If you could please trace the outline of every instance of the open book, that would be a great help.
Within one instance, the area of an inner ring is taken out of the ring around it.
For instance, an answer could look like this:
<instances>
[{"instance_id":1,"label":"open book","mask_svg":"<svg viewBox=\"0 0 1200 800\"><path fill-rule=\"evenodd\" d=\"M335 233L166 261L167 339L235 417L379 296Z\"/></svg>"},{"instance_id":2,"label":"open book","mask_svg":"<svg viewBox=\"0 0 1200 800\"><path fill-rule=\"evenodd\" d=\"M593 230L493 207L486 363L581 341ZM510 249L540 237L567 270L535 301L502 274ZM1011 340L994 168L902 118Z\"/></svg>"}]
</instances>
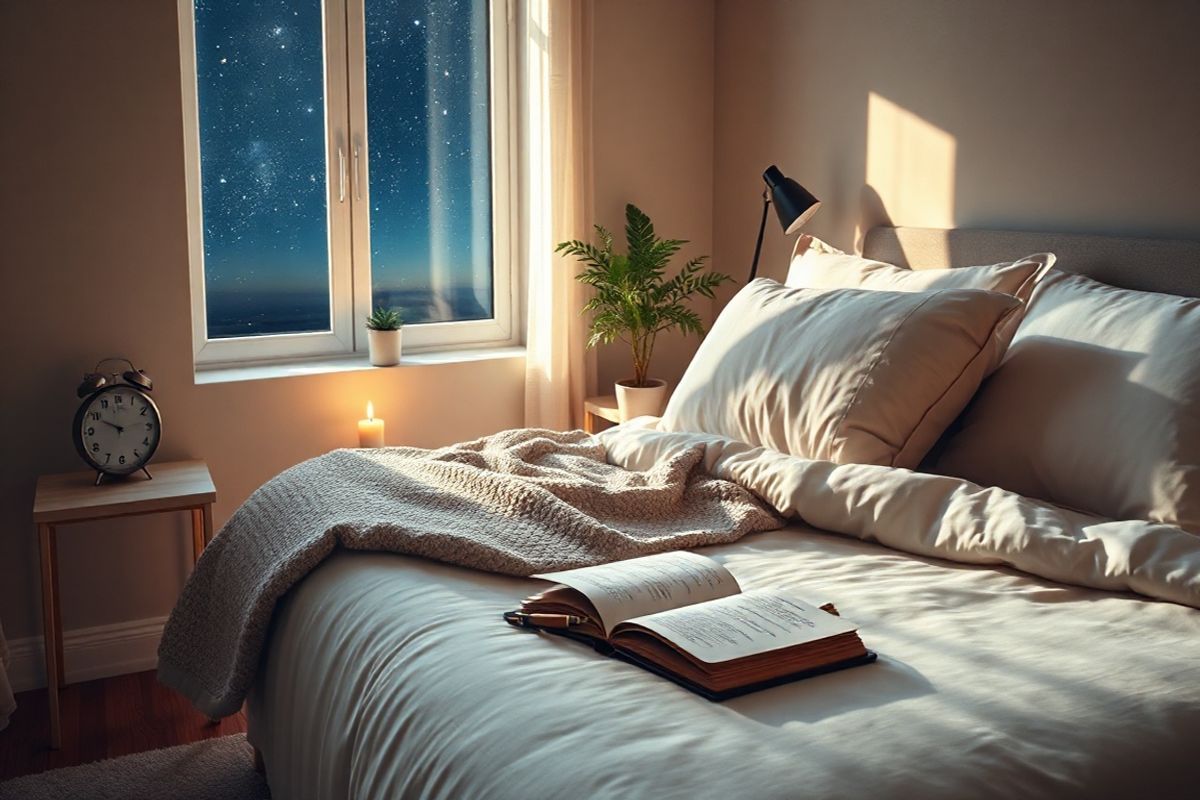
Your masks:
<instances>
[{"instance_id":1,"label":"open book","mask_svg":"<svg viewBox=\"0 0 1200 800\"><path fill-rule=\"evenodd\" d=\"M841 618L832 605L814 606L787 590L763 588L743 592L731 572L711 558L688 552L672 552L589 567L534 575L557 584L524 600L520 609L503 615L512 624L560 634L592 643L600 651L635 664L670 679L710 699L720 700L793 680L875 661L876 655L866 649L853 624Z\"/></svg>"}]
</instances>

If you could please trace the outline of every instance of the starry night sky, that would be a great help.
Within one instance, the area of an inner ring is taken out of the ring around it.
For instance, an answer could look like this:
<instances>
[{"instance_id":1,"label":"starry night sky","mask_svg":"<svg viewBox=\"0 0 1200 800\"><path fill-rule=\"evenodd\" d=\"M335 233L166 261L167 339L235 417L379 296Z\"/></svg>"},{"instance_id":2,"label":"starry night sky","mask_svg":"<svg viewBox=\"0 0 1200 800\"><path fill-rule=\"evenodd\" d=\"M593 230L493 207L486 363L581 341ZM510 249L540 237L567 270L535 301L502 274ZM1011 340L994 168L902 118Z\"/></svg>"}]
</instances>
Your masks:
<instances>
[{"instance_id":1,"label":"starry night sky","mask_svg":"<svg viewBox=\"0 0 1200 800\"><path fill-rule=\"evenodd\" d=\"M318 0L195 0L206 286L210 337L329 329L329 274L321 8ZM490 184L486 0L367 0L367 73L372 277L375 304L401 307L408 322L487 318L492 315Z\"/></svg>"}]
</instances>

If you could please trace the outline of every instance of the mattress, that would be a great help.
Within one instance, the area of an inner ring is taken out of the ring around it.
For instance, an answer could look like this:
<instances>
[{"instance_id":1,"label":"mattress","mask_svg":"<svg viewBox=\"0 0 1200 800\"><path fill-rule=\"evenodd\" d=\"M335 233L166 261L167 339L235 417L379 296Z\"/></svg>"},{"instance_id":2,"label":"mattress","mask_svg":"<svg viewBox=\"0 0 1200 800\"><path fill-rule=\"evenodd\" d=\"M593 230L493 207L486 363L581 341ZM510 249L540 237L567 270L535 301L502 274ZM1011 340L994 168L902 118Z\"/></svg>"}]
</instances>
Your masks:
<instances>
[{"instance_id":1,"label":"mattress","mask_svg":"<svg viewBox=\"0 0 1200 800\"><path fill-rule=\"evenodd\" d=\"M744 797L749 798L1192 797L1200 772L1194 751L1200 727L1200 612L1182 605L1061 584L1001 567L975 566L906 554L876 544L795 526L702 551L727 565L743 587L788 586L812 601L833 601L880 657L877 663L764 691L718 704L571 641L508 627L499 617L541 582L490 575L393 554L338 552L290 593L277 611L265 660L248 703L251 741L262 751L273 796L291 798L519 798Z\"/></svg>"}]
</instances>

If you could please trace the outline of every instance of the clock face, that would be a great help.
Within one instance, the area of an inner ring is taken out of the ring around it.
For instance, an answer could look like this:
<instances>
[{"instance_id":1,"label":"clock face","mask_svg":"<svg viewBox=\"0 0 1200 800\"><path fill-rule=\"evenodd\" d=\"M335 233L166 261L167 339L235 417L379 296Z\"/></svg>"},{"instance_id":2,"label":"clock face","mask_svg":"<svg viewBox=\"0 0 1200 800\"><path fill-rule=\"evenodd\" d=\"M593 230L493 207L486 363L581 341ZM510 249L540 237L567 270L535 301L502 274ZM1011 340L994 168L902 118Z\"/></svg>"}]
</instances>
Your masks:
<instances>
[{"instance_id":1,"label":"clock face","mask_svg":"<svg viewBox=\"0 0 1200 800\"><path fill-rule=\"evenodd\" d=\"M75 418L75 444L81 455L95 468L106 473L121 475L141 469L149 460L158 446L161 434L161 419L156 406L147 395L129 386L117 385L104 388L85 400Z\"/></svg>"}]
</instances>

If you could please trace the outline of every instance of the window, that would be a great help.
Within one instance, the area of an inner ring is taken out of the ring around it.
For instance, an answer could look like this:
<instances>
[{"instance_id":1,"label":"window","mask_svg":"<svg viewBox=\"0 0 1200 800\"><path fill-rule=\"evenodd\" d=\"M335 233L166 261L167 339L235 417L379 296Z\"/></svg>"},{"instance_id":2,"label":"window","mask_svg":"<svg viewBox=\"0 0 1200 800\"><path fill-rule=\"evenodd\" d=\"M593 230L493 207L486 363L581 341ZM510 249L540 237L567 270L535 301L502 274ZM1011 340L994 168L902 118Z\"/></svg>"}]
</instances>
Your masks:
<instances>
[{"instance_id":1,"label":"window","mask_svg":"<svg viewBox=\"0 0 1200 800\"><path fill-rule=\"evenodd\" d=\"M197 364L338 354L365 350L364 317L376 306L400 307L406 320L406 349L514 342L509 189L508 34L505 14L482 0L180 0L195 351Z\"/></svg>"}]
</instances>

